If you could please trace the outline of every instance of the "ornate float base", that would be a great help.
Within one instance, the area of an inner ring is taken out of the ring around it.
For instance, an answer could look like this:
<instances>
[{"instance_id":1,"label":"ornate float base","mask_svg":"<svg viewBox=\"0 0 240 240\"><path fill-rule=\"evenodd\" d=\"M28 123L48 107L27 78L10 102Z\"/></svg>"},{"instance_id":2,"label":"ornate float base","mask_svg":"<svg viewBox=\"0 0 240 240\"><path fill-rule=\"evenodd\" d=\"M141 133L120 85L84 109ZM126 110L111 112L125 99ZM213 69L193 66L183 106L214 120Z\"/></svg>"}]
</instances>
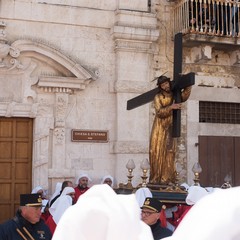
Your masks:
<instances>
[{"instance_id":1,"label":"ornate float base","mask_svg":"<svg viewBox=\"0 0 240 240\"><path fill-rule=\"evenodd\" d=\"M178 186L174 185L155 184L150 184L150 183L146 185L151 191L153 195L153 197L158 198L161 202L166 203L178 203L185 204L185 200L187 195L187 192L182 188Z\"/></svg>"},{"instance_id":2,"label":"ornate float base","mask_svg":"<svg viewBox=\"0 0 240 240\"><path fill-rule=\"evenodd\" d=\"M182 188L178 186L174 185L153 184L148 183L146 187L149 188L154 198L155 198L159 199L162 203L169 204L185 204L185 200L187 195L187 192ZM121 184L118 189L114 189L117 194L131 194L141 187L140 184L138 187L134 188L133 187L126 184L125 185Z\"/></svg>"}]
</instances>

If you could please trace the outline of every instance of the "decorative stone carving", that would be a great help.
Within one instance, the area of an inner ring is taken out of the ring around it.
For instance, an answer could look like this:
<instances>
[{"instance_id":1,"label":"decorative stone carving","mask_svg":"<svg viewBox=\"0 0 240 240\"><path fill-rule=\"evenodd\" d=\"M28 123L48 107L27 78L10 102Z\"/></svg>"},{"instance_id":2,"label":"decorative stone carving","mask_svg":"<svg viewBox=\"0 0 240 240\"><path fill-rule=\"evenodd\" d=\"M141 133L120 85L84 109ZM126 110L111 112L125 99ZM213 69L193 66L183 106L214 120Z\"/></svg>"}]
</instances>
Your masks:
<instances>
[{"instance_id":1,"label":"decorative stone carving","mask_svg":"<svg viewBox=\"0 0 240 240\"><path fill-rule=\"evenodd\" d=\"M57 94L56 97L56 102L55 107L56 105L55 120L55 127L64 127L65 125L65 116L67 107L68 99L68 95L66 94Z\"/></svg>"},{"instance_id":2,"label":"decorative stone carving","mask_svg":"<svg viewBox=\"0 0 240 240\"><path fill-rule=\"evenodd\" d=\"M6 34L5 29L6 25L4 22L0 22L0 68L6 68L9 70L11 70L15 68L23 68L23 65L15 58L19 57L20 53L20 52L18 49L11 46L7 44ZM10 58L8 57L9 55L10 57Z\"/></svg>"},{"instance_id":3,"label":"decorative stone carving","mask_svg":"<svg viewBox=\"0 0 240 240\"><path fill-rule=\"evenodd\" d=\"M56 137L56 143L59 144L64 144L65 136L65 128L55 128L54 130L54 134Z\"/></svg>"}]
</instances>

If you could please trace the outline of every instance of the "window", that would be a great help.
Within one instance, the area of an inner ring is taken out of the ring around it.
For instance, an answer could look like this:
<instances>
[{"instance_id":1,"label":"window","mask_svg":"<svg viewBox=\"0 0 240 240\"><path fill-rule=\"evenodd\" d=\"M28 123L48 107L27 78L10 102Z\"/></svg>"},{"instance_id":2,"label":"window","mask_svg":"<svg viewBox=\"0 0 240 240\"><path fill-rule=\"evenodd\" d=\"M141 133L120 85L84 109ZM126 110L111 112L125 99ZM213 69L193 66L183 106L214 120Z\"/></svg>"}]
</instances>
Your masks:
<instances>
[{"instance_id":1,"label":"window","mask_svg":"<svg viewBox=\"0 0 240 240\"><path fill-rule=\"evenodd\" d=\"M236 103L216 102L204 101L200 101L199 104L199 122L210 123L217 123L236 124L240 124L240 103Z\"/></svg>"}]
</instances>

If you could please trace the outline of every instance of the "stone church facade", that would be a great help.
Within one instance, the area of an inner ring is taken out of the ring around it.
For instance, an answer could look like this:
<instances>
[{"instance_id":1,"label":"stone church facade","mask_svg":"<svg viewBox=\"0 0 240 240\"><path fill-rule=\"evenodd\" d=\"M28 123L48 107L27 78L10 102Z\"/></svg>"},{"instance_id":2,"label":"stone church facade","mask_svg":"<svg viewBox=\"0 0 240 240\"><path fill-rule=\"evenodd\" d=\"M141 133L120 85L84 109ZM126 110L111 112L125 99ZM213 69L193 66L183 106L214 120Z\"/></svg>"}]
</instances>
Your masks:
<instances>
[{"instance_id":1,"label":"stone church facade","mask_svg":"<svg viewBox=\"0 0 240 240\"><path fill-rule=\"evenodd\" d=\"M147 104L130 111L126 110L126 101L156 86L152 79L167 71L167 75L172 78L173 40L173 32L171 26L171 12L175 2L164 0L130 0L93 0L89 1L71 0L0 0L0 30L0 85L0 117L24 117L33 119L32 186L40 185L52 192L57 182L67 179L76 180L80 173L88 173L93 180L92 184L99 183L102 176L109 174L114 176L116 185L127 180L127 170L125 166L129 159L133 159L136 165L133 175L133 185L135 186L141 182L140 162L148 157L148 147L153 115L152 104ZM182 112L182 135L178 142L177 160L181 163L183 169L182 180L191 184L193 177L191 169L198 158L198 151L196 145L200 134L239 136L240 132L239 126L227 126L219 134L219 125L199 124L198 117L199 101L219 101L240 102L239 85L238 52L234 51L229 55L206 44L201 46L186 47L184 53L184 72L194 71L196 75L196 82L191 95ZM108 138L107 142L84 142L72 141L71 132L74 130L101 131L107 132Z\"/></svg>"}]
</instances>

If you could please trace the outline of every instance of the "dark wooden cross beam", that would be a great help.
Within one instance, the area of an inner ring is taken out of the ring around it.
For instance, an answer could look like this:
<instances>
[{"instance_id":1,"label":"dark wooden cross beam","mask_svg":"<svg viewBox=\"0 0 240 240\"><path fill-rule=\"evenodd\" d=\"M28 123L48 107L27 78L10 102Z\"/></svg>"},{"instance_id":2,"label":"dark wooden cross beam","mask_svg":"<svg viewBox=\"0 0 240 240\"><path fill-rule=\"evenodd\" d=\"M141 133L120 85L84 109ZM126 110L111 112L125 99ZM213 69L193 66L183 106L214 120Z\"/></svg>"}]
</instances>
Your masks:
<instances>
[{"instance_id":1,"label":"dark wooden cross beam","mask_svg":"<svg viewBox=\"0 0 240 240\"><path fill-rule=\"evenodd\" d=\"M174 75L174 78L172 82L172 90L174 98L175 103L181 103L181 93L182 89L195 84L195 73L191 72L187 74L182 74L182 33L178 33L175 35L174 42L174 67L173 71ZM138 96L127 101L127 110L130 110L143 105L152 101L157 93L159 92L159 88L158 87L156 88L151 90ZM180 137L181 133L181 110L179 109L177 110L173 110L173 122L172 137Z\"/></svg>"}]
</instances>

